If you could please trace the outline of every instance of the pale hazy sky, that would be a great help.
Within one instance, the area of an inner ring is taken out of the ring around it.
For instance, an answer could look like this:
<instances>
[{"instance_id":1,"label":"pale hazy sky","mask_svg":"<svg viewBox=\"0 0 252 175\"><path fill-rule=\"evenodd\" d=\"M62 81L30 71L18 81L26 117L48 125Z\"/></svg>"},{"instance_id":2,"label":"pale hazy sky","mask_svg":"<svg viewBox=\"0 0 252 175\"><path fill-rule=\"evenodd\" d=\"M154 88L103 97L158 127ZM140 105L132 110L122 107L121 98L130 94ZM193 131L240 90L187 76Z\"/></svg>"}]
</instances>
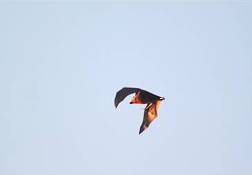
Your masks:
<instances>
[{"instance_id":1,"label":"pale hazy sky","mask_svg":"<svg viewBox=\"0 0 252 175\"><path fill-rule=\"evenodd\" d=\"M11 4L0 4L0 107L0 175L7 175L161 175L252 175L252 169L252 50L252 3L165 3L161 4L147 3L116 4L110 3L105 4L75 3L43 3L31 4L27 3ZM159 116L143 134L139 136L138 131L142 121L144 105L128 105L129 97L116 110L113 105L115 93L124 86L141 87L166 98L159 109Z\"/></svg>"}]
</instances>

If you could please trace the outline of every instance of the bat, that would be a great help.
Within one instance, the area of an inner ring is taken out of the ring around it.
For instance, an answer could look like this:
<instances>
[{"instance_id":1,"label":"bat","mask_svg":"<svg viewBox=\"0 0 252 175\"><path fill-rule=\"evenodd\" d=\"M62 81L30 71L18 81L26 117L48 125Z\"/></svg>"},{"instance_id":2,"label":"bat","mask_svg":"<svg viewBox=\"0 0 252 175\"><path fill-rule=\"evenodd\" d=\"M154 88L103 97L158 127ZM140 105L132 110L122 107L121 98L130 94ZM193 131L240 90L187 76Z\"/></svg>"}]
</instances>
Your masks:
<instances>
[{"instance_id":1,"label":"bat","mask_svg":"<svg viewBox=\"0 0 252 175\"><path fill-rule=\"evenodd\" d=\"M160 102L166 98L162 97L159 96L145 90L143 90L139 88L128 87L124 87L116 93L115 99L114 102L115 107L117 108L120 103L129 95L135 93L135 94L132 99L131 98L130 104L146 104L146 106L144 110L144 114L143 121L140 127L139 134L140 134L149 127L150 123L158 116L157 111L160 105Z\"/></svg>"}]
</instances>

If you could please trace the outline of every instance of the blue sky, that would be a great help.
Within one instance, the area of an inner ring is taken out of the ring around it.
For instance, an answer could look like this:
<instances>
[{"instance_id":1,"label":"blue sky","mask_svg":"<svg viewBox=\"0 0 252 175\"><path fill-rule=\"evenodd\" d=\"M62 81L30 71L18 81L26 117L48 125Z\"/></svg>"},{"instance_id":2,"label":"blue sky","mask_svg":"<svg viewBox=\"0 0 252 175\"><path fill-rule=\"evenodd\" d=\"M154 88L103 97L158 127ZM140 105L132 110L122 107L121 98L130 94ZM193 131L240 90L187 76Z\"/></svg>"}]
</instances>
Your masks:
<instances>
[{"instance_id":1,"label":"blue sky","mask_svg":"<svg viewBox=\"0 0 252 175\"><path fill-rule=\"evenodd\" d=\"M237 174L248 175L252 174L252 142L251 138L252 110L252 23L252 3L134 3L125 4L106 3L40 3L34 4L24 3L0 4L0 48L0 103L1 107L0 114L0 175L55 175L82 174L99 175L103 174L116 175L146 175L157 174L190 175ZM166 98L159 109L159 116L143 134L139 136L138 131L142 120L144 105L128 105L129 97L115 110L113 103L115 93L124 86L140 87Z\"/></svg>"}]
</instances>

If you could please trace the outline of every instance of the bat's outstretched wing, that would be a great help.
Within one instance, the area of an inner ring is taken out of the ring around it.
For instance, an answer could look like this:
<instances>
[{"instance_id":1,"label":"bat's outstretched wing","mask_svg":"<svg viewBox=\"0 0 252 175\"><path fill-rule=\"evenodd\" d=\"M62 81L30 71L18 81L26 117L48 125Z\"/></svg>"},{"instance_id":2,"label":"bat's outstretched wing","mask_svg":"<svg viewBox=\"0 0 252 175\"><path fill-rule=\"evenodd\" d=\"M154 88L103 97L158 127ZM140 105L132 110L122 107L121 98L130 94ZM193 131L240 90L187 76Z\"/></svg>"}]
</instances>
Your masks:
<instances>
[{"instance_id":1,"label":"bat's outstretched wing","mask_svg":"<svg viewBox=\"0 0 252 175\"><path fill-rule=\"evenodd\" d=\"M152 121L156 118L158 114L157 115L157 110L159 106L160 102L156 103L148 103L146 107L145 106L143 121L140 128L139 133L140 134L146 129L147 129Z\"/></svg>"},{"instance_id":2,"label":"bat's outstretched wing","mask_svg":"<svg viewBox=\"0 0 252 175\"><path fill-rule=\"evenodd\" d=\"M140 90L142 89L137 88L125 87L123 88L116 93L115 99L114 102L116 108L122 100L123 101L128 95L129 95L133 93L135 93Z\"/></svg>"}]
</instances>

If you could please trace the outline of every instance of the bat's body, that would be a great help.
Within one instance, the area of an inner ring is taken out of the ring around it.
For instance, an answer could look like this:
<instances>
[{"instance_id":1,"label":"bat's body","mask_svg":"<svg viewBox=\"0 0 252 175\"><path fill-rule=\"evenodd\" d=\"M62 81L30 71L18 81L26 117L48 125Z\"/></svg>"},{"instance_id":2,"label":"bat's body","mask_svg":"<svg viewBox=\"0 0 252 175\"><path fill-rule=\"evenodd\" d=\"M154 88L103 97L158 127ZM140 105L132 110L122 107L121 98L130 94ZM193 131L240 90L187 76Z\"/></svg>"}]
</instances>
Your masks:
<instances>
[{"instance_id":1,"label":"bat's body","mask_svg":"<svg viewBox=\"0 0 252 175\"><path fill-rule=\"evenodd\" d=\"M139 133L140 134L146 129L148 128L150 124L157 116L157 111L160 105L160 102L166 98L161 97L144 90L137 88L136 88L127 87L123 88L117 92L114 103L116 108L122 100L123 101L129 94L135 93L135 95L130 102L130 104L147 104L144 111L144 116L142 124L140 128Z\"/></svg>"}]
</instances>

